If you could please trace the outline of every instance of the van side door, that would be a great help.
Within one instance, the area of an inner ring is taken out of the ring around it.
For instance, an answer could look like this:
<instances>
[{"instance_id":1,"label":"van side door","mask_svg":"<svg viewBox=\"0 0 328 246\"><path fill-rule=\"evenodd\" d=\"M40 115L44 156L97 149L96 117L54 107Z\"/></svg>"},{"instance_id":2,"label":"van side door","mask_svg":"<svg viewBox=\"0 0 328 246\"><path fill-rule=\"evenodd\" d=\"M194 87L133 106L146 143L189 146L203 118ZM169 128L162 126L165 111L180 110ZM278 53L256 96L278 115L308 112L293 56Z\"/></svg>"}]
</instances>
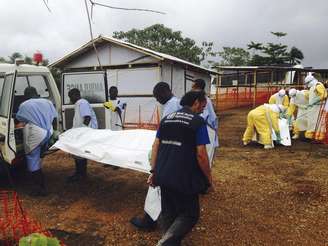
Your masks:
<instances>
[{"instance_id":1,"label":"van side door","mask_svg":"<svg viewBox=\"0 0 328 246\"><path fill-rule=\"evenodd\" d=\"M16 148L15 145L14 124L14 120L11 116L12 104L13 92L14 94L13 88L16 76L16 71L11 72L6 74L3 80L3 83L1 88L0 109L0 144L1 158L6 162L10 164L15 157Z\"/></svg>"}]
</instances>

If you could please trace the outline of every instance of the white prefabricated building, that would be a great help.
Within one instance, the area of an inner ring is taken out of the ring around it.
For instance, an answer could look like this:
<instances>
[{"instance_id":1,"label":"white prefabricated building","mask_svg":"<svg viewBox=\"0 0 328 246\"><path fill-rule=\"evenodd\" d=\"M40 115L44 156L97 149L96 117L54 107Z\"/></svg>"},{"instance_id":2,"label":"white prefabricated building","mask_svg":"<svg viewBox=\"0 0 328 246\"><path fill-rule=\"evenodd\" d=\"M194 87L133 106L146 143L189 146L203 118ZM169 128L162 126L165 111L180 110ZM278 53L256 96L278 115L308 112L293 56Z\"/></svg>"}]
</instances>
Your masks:
<instances>
[{"instance_id":1,"label":"white prefabricated building","mask_svg":"<svg viewBox=\"0 0 328 246\"><path fill-rule=\"evenodd\" d=\"M63 109L63 121L65 129L70 129L73 115L73 105L69 104L68 91L73 88L79 88L83 98L87 99L95 110L98 120L99 128L106 128L105 116L105 110L102 103L109 99L108 90L111 86L117 86L120 100L127 103L126 113L124 119L125 124L151 123L155 120L154 116L159 105L156 101L152 94L153 88L155 84L161 81L167 82L170 86L174 95L181 98L185 92L190 90L192 81L197 78L203 78L207 84L206 91L210 91L211 76L216 75L215 71L200 66L175 57L148 49L110 37L99 36L99 37L89 42L50 65L52 67L58 68L63 72L61 84L61 89Z\"/></svg>"}]
</instances>

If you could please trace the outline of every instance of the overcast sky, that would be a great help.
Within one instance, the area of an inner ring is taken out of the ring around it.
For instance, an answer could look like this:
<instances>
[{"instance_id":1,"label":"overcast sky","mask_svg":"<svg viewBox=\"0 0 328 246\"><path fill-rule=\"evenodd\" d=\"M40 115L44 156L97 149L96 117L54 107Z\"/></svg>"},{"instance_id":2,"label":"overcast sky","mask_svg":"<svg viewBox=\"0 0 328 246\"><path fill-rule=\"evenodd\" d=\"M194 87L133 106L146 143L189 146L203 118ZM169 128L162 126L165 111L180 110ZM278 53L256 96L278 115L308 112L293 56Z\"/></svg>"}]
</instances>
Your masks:
<instances>
[{"instance_id":1,"label":"overcast sky","mask_svg":"<svg viewBox=\"0 0 328 246\"><path fill-rule=\"evenodd\" d=\"M135 28L143 28L157 23L161 23L173 29L182 31L183 35L199 42L204 41L213 41L217 50L225 46L245 47L251 41L266 42L271 41L276 43L277 39L269 31L279 31L289 33L281 42L290 46L295 46L303 51L305 58L303 64L307 66L312 66L318 68L328 68L328 0L206 0L97 0L98 2L122 7L135 8L145 8L154 9L166 12L166 16L152 13L113 10L96 6L93 13L93 25L94 35L110 35L115 31L125 31ZM53 62L90 40L87 18L84 4L84 0L48 0L51 14L41 0L0 0L1 5L0 24L0 56L7 57L16 51L31 56L36 50L40 50L46 58Z\"/></svg>"}]
</instances>

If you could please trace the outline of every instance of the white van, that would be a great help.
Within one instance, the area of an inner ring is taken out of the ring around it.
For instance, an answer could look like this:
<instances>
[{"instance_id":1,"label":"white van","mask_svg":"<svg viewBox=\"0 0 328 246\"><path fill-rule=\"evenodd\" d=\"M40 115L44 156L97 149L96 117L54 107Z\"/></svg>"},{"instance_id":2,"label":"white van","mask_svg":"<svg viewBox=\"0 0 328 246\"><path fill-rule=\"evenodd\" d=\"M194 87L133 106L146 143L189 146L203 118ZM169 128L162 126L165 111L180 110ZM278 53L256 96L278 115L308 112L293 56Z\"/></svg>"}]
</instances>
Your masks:
<instances>
[{"instance_id":1,"label":"white van","mask_svg":"<svg viewBox=\"0 0 328 246\"><path fill-rule=\"evenodd\" d=\"M20 104L25 100L23 94L26 87L32 86L36 88L41 98L45 98L51 100L54 104L59 116L57 124L60 131L61 113L61 101L59 92L54 79L47 67L23 64L19 65L17 61L16 64L0 64L0 159L6 163L11 164L19 163L23 161L24 157L23 139L22 128L16 128L14 119Z\"/></svg>"}]
</instances>

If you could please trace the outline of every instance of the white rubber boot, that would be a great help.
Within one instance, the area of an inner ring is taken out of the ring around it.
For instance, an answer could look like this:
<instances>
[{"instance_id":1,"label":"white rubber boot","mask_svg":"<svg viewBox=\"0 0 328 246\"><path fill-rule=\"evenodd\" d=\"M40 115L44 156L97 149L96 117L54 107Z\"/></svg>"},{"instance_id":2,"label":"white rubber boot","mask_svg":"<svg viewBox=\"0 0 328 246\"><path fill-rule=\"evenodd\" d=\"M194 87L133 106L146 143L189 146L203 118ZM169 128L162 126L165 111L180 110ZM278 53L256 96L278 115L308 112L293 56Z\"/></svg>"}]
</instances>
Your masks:
<instances>
[{"instance_id":1,"label":"white rubber boot","mask_svg":"<svg viewBox=\"0 0 328 246\"><path fill-rule=\"evenodd\" d=\"M274 147L275 146L269 145L264 145L264 149L273 149Z\"/></svg>"}]
</instances>

